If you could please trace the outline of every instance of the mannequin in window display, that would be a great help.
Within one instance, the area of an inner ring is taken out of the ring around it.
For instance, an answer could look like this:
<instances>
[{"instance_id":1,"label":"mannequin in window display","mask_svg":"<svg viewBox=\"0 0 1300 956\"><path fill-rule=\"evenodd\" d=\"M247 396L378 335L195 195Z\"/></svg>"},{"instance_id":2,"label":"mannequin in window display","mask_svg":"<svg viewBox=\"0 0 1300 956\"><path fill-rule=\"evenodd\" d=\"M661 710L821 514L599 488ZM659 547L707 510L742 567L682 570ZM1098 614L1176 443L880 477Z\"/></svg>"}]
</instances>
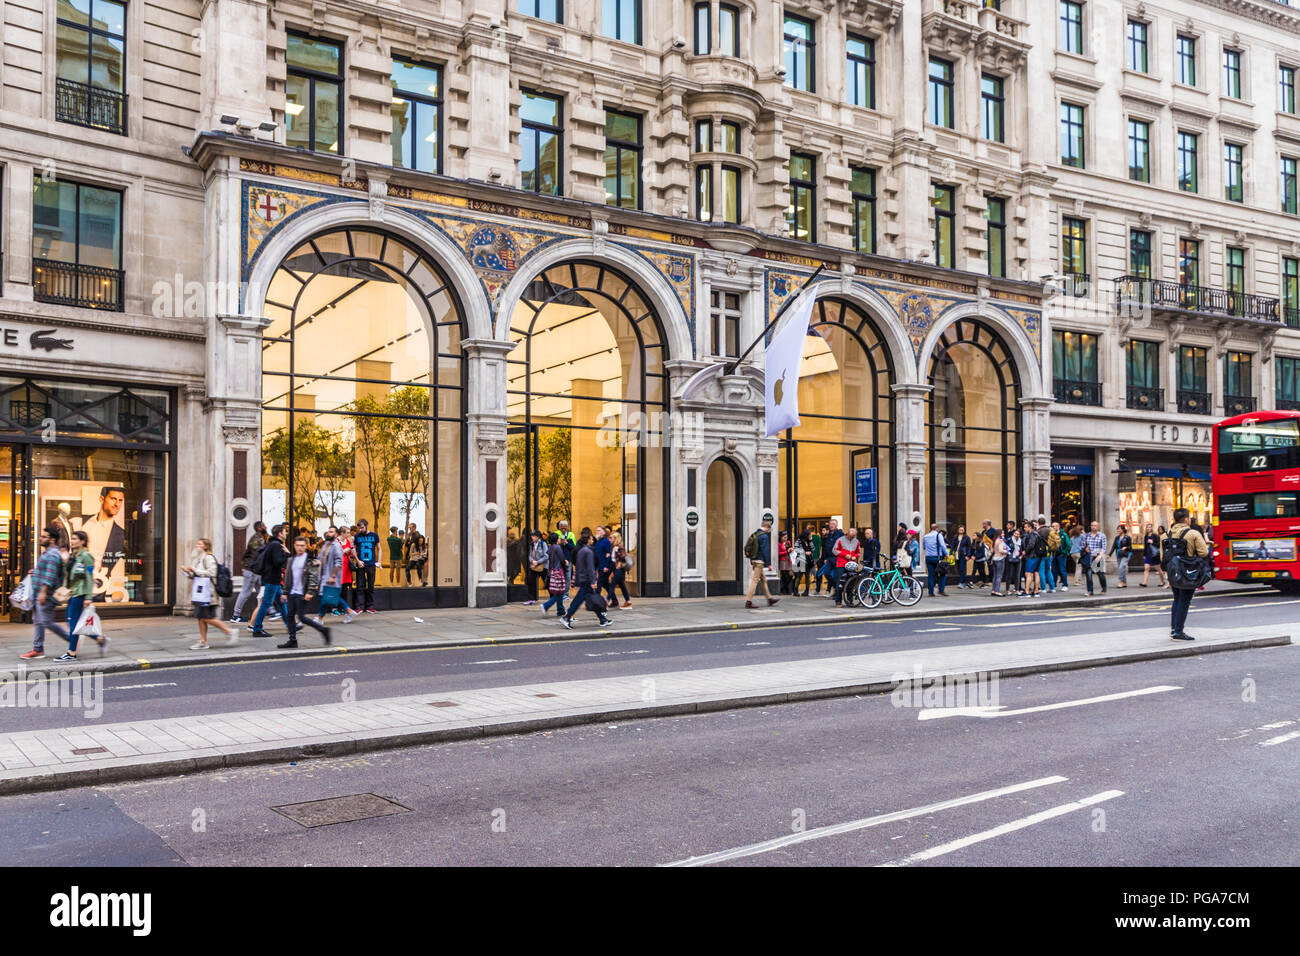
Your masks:
<instances>
[{"instance_id":1,"label":"mannequin in window display","mask_svg":"<svg viewBox=\"0 0 1300 956\"><path fill-rule=\"evenodd\" d=\"M70 547L71 533L74 529L71 517L71 504L65 501L58 504L54 520L51 524L51 528L56 531L55 544L60 550L66 554Z\"/></svg>"}]
</instances>

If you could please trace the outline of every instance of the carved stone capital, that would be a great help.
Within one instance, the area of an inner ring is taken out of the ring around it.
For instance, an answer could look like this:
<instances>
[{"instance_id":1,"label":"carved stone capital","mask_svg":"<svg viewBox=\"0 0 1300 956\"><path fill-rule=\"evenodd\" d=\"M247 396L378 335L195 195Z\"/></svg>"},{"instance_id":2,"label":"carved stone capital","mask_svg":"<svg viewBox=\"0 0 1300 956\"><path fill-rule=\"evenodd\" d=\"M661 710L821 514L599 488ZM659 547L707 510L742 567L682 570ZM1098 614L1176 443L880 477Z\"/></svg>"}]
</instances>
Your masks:
<instances>
[{"instance_id":1,"label":"carved stone capital","mask_svg":"<svg viewBox=\"0 0 1300 956\"><path fill-rule=\"evenodd\" d=\"M258 426L239 423L224 423L222 427L223 436L226 443L230 445L254 445L258 443L259 431Z\"/></svg>"}]
</instances>

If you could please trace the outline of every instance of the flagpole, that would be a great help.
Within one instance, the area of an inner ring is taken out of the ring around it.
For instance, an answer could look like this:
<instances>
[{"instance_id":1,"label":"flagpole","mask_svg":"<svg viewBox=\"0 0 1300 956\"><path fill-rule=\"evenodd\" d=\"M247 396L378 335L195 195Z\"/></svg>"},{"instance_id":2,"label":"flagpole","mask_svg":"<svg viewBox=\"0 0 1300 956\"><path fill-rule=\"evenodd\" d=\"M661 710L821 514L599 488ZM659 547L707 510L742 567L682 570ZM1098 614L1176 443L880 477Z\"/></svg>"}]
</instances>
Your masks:
<instances>
[{"instance_id":1,"label":"flagpole","mask_svg":"<svg viewBox=\"0 0 1300 956\"><path fill-rule=\"evenodd\" d=\"M774 328L786 311L801 295L826 267L824 263L818 266L796 293L792 294L782 305L776 314L750 346L736 359L725 366L723 374L734 375L739 365L753 350L757 345L765 340L769 331Z\"/></svg>"}]
</instances>

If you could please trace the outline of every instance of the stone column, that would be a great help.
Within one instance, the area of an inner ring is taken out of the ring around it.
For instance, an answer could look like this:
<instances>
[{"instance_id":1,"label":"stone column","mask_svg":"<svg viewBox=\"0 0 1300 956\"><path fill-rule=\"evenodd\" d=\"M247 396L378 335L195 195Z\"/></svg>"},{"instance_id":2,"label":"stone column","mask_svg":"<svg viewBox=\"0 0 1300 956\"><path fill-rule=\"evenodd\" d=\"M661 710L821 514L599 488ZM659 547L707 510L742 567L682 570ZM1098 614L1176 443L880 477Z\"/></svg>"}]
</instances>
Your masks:
<instances>
[{"instance_id":1,"label":"stone column","mask_svg":"<svg viewBox=\"0 0 1300 956\"><path fill-rule=\"evenodd\" d=\"M1098 520L1103 531L1111 535L1118 516L1118 456L1125 449L1114 447L1099 447L1095 450L1094 479L1094 514L1083 518L1090 525L1091 520Z\"/></svg>"},{"instance_id":2,"label":"stone column","mask_svg":"<svg viewBox=\"0 0 1300 956\"><path fill-rule=\"evenodd\" d=\"M1049 414L1053 399L1045 397L1021 398L1021 425L1023 460L1021 468L1021 505L1020 514L1036 520L1039 516L1049 517L1051 508L1050 495L1050 477L1051 455Z\"/></svg>"},{"instance_id":3,"label":"stone column","mask_svg":"<svg viewBox=\"0 0 1300 956\"><path fill-rule=\"evenodd\" d=\"M890 531L900 520L913 528L922 528L930 504L926 479L928 443L925 432L925 404L933 389L930 385L902 384L893 386L895 419L894 470L896 485L896 513L891 520Z\"/></svg>"},{"instance_id":4,"label":"stone column","mask_svg":"<svg viewBox=\"0 0 1300 956\"><path fill-rule=\"evenodd\" d=\"M219 121L223 115L236 117L240 134L249 135L259 123L272 121L272 115L267 99L268 3L264 0L205 0L202 6L200 37L202 61L199 129L232 129Z\"/></svg>"},{"instance_id":5,"label":"stone column","mask_svg":"<svg viewBox=\"0 0 1300 956\"><path fill-rule=\"evenodd\" d=\"M207 404L212 413L209 428L216 453L211 464L208 487L224 490L213 503L211 534L218 553L233 556L242 555L252 522L261 518L261 334L270 321L260 316L218 313L216 317L217 336L210 346L214 359L209 366ZM236 560L227 563L235 574L240 574Z\"/></svg>"},{"instance_id":6,"label":"stone column","mask_svg":"<svg viewBox=\"0 0 1300 956\"><path fill-rule=\"evenodd\" d=\"M32 301L33 202L35 166L12 162L6 164L3 180L0 184L0 206L4 211L4 235L0 237L0 244L3 248L3 257L0 261L4 269L0 276L0 297L25 301Z\"/></svg>"},{"instance_id":7,"label":"stone column","mask_svg":"<svg viewBox=\"0 0 1300 956\"><path fill-rule=\"evenodd\" d=\"M466 544L466 575L467 603L473 607L498 606L506 602L508 580L506 552L507 512L507 465L506 458L507 418L505 398L506 356L514 347L514 343L491 339L466 339L460 344L466 367L467 469L463 479L468 537Z\"/></svg>"}]
</instances>

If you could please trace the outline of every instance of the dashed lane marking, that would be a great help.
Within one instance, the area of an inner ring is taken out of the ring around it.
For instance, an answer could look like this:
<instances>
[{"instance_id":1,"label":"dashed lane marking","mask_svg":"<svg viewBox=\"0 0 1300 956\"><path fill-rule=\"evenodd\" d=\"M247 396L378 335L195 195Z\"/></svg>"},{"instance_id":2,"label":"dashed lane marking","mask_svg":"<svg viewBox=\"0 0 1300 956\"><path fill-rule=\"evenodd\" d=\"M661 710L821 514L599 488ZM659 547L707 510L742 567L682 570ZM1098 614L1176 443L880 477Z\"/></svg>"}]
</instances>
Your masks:
<instances>
[{"instance_id":1,"label":"dashed lane marking","mask_svg":"<svg viewBox=\"0 0 1300 956\"><path fill-rule=\"evenodd\" d=\"M1288 733L1262 741L1259 745L1266 747L1278 745L1300 737L1300 731L1293 731Z\"/></svg>"}]
</instances>

